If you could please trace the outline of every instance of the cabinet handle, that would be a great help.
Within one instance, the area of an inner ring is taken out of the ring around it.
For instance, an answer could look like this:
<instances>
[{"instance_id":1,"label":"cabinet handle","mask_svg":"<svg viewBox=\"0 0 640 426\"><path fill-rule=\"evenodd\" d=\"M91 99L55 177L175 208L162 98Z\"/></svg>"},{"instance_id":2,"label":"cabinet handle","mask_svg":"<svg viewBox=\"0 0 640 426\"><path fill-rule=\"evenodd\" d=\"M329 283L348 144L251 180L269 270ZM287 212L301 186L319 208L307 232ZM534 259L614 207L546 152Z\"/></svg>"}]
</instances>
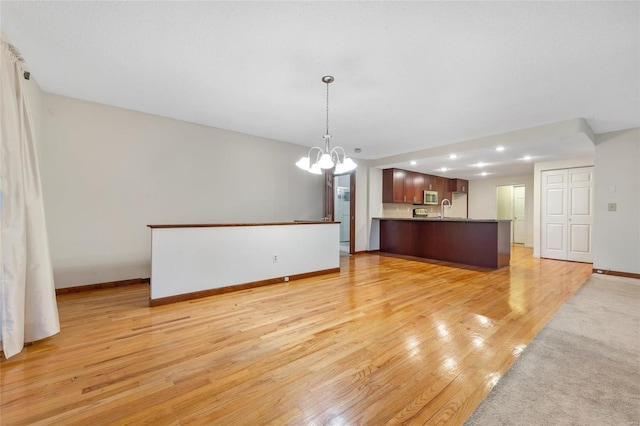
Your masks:
<instances>
[{"instance_id":1,"label":"cabinet handle","mask_svg":"<svg viewBox=\"0 0 640 426\"><path fill-rule=\"evenodd\" d=\"M462 191L462 192L466 192L466 187L463 186Z\"/></svg>"}]
</instances>

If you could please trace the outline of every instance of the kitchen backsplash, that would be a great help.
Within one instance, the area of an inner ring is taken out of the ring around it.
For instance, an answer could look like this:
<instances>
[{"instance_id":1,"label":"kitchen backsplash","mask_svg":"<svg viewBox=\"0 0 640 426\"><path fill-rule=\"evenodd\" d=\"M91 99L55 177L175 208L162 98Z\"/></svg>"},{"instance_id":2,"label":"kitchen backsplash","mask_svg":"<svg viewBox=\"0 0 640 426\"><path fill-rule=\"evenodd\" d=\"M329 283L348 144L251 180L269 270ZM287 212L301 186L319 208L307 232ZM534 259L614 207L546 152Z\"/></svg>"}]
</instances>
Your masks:
<instances>
[{"instance_id":1,"label":"kitchen backsplash","mask_svg":"<svg viewBox=\"0 0 640 426\"><path fill-rule=\"evenodd\" d=\"M429 217L439 217L441 210L441 205L411 205L405 204L383 203L383 217L392 218L413 218L413 209L416 208L427 209L429 213ZM458 217L467 218L467 194L463 193L454 193L452 199L452 207L445 206L445 217Z\"/></svg>"},{"instance_id":2,"label":"kitchen backsplash","mask_svg":"<svg viewBox=\"0 0 640 426\"><path fill-rule=\"evenodd\" d=\"M416 206L404 204L383 203L383 217L396 218L409 218L413 217L413 208L426 208L429 212L429 216L436 217L440 214L440 210L439 206L428 206L416 205Z\"/></svg>"}]
</instances>

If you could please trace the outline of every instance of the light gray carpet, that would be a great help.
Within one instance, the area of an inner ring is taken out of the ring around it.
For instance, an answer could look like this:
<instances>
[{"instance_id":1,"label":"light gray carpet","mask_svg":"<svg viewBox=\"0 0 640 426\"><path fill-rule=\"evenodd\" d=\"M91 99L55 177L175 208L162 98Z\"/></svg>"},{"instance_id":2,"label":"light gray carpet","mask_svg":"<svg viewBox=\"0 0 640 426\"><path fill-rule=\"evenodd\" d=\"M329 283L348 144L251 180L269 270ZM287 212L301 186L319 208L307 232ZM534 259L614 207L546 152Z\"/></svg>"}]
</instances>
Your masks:
<instances>
[{"instance_id":1,"label":"light gray carpet","mask_svg":"<svg viewBox=\"0 0 640 426\"><path fill-rule=\"evenodd\" d=\"M546 326L534 339L485 399L467 420L466 425L640 425L640 280L605 276L594 274L568 302L561 308Z\"/></svg>"}]
</instances>

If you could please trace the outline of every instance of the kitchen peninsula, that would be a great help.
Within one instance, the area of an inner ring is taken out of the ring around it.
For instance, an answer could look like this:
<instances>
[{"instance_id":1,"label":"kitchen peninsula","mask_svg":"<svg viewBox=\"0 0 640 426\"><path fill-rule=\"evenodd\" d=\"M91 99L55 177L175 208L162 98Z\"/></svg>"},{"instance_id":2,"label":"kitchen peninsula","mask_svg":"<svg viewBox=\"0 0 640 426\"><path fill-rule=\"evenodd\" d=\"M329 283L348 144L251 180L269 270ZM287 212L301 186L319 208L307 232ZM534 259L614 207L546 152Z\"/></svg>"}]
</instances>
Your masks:
<instances>
[{"instance_id":1,"label":"kitchen peninsula","mask_svg":"<svg viewBox=\"0 0 640 426\"><path fill-rule=\"evenodd\" d=\"M510 220L439 218L373 218L380 222L380 251L384 252L485 267L496 269L510 265Z\"/></svg>"}]
</instances>

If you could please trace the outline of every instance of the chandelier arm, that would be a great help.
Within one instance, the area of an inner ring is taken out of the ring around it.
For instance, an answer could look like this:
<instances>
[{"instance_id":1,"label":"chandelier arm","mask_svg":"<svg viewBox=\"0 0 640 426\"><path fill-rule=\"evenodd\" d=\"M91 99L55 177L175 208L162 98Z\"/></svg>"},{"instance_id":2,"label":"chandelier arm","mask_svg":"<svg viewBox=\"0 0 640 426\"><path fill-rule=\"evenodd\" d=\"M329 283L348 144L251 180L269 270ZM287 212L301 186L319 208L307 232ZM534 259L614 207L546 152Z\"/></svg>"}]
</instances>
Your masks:
<instances>
[{"instance_id":1,"label":"chandelier arm","mask_svg":"<svg viewBox=\"0 0 640 426\"><path fill-rule=\"evenodd\" d=\"M344 161L347 157L345 150L340 146L335 146L331 151L331 156L335 155L337 159L336 163L341 162L340 163L344 162ZM340 158L339 151L342 151L342 160L340 161Z\"/></svg>"},{"instance_id":2,"label":"chandelier arm","mask_svg":"<svg viewBox=\"0 0 640 426\"><path fill-rule=\"evenodd\" d=\"M317 146L313 146L309 151L308 153L308 157L311 158L311 153L315 150L323 151L322 150L321 148Z\"/></svg>"},{"instance_id":3,"label":"chandelier arm","mask_svg":"<svg viewBox=\"0 0 640 426\"><path fill-rule=\"evenodd\" d=\"M320 160L320 159L324 152L321 148L316 146L317 147L313 147L318 150L316 157L316 159L314 163L318 163Z\"/></svg>"}]
</instances>

